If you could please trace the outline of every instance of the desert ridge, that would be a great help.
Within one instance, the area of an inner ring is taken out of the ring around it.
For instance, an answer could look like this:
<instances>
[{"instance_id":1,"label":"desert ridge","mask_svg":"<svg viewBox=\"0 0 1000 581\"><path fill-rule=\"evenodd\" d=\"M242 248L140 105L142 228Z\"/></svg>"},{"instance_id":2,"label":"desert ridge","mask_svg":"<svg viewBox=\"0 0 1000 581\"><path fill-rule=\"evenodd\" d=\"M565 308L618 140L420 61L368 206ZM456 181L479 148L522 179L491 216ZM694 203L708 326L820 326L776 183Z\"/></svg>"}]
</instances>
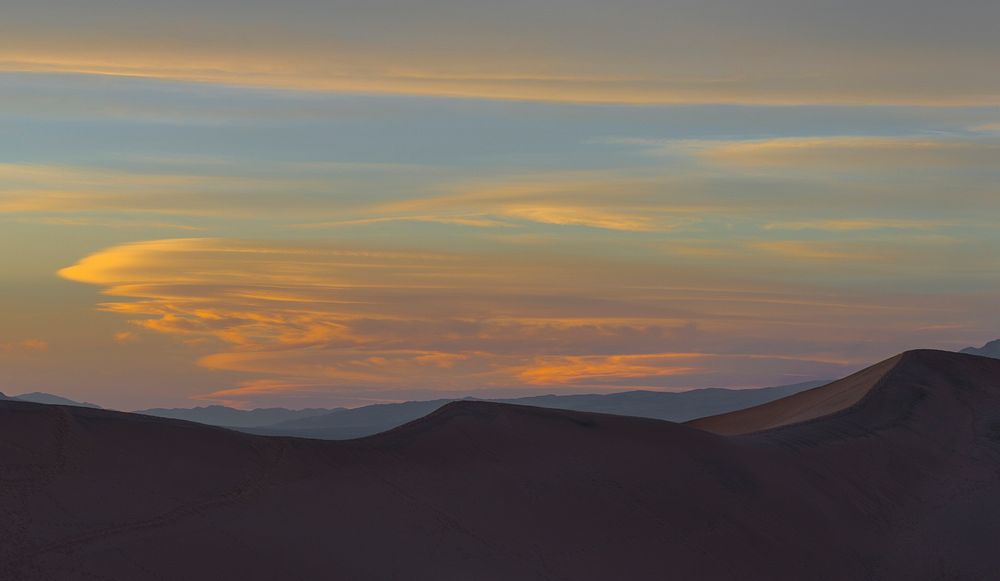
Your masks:
<instances>
[{"instance_id":1,"label":"desert ridge","mask_svg":"<svg viewBox=\"0 0 1000 581\"><path fill-rule=\"evenodd\" d=\"M428 416L377 436L342 442L256 436L198 424L92 409L0 401L0 463L5 467L0 498L6 517L1 524L0 575L6 579L148 579L151 571L170 579L622 579L896 579L979 578L1000 568L1000 555L986 547L1000 520L1000 360L943 352L914 350L844 380L748 410L683 425L655 420L474 401L452 402Z\"/></svg>"}]
</instances>

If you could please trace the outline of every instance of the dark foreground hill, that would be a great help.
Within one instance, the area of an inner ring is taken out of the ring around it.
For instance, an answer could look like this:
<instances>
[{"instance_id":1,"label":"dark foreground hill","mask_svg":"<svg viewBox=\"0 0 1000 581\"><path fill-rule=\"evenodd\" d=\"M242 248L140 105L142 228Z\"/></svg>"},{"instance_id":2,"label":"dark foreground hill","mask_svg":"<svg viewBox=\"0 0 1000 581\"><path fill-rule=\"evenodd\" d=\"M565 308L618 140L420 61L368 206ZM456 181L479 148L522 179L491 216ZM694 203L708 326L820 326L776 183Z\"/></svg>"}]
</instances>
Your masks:
<instances>
[{"instance_id":1,"label":"dark foreground hill","mask_svg":"<svg viewBox=\"0 0 1000 581\"><path fill-rule=\"evenodd\" d=\"M700 389L682 392L633 391L609 394L546 395L488 401L546 408L634 416L679 422L741 409L768 402L824 384L830 381L812 381L797 384L755 389ZM351 439L380 433L427 415L456 400L435 400L373 405L352 409L344 409L281 422L266 426L249 426L248 432L263 435L290 436L324 439Z\"/></svg>"},{"instance_id":2,"label":"dark foreground hill","mask_svg":"<svg viewBox=\"0 0 1000 581\"><path fill-rule=\"evenodd\" d=\"M1000 360L917 350L794 401L787 399L698 425L729 436L662 421L478 402L453 403L418 421L374 437L345 442L259 437L195 424L88 409L0 401L0 578L7 579L467 580L733 580L995 579L1000 563Z\"/></svg>"}]
</instances>

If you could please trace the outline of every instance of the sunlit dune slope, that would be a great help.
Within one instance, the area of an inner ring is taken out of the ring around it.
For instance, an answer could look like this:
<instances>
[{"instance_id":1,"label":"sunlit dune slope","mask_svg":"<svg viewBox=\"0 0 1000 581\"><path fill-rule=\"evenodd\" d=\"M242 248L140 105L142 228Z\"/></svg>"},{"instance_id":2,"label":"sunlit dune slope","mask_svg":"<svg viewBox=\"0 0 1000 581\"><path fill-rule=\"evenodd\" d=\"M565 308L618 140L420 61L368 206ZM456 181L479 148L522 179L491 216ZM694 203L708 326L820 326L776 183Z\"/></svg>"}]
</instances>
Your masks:
<instances>
[{"instance_id":1,"label":"sunlit dune slope","mask_svg":"<svg viewBox=\"0 0 1000 581\"><path fill-rule=\"evenodd\" d=\"M903 354L884 361L841 380L755 407L691 421L688 425L711 432L726 435L745 434L831 415L855 405L883 380L903 358L916 356Z\"/></svg>"}]
</instances>

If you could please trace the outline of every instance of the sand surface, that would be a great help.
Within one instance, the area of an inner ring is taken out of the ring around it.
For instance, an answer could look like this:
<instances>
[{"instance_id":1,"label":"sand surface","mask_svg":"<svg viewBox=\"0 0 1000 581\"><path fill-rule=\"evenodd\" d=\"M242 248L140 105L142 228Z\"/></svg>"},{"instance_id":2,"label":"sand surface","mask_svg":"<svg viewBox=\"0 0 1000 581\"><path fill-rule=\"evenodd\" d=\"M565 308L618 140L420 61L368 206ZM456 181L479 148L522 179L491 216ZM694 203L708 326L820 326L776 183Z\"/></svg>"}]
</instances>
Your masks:
<instances>
[{"instance_id":1,"label":"sand surface","mask_svg":"<svg viewBox=\"0 0 1000 581\"><path fill-rule=\"evenodd\" d=\"M746 409L690 421L687 425L711 432L726 435L747 434L831 415L855 405L885 378L902 359L900 355L863 370L844 379L772 402Z\"/></svg>"},{"instance_id":2,"label":"sand surface","mask_svg":"<svg viewBox=\"0 0 1000 581\"><path fill-rule=\"evenodd\" d=\"M752 410L686 425L650 420L478 402L453 403L427 417L378 436L345 442L260 437L189 423L105 411L0 401L0 579L23 580L497 580L832 579L996 579L1000 558L1000 360L941 352L908 352L847 380Z\"/></svg>"}]
</instances>

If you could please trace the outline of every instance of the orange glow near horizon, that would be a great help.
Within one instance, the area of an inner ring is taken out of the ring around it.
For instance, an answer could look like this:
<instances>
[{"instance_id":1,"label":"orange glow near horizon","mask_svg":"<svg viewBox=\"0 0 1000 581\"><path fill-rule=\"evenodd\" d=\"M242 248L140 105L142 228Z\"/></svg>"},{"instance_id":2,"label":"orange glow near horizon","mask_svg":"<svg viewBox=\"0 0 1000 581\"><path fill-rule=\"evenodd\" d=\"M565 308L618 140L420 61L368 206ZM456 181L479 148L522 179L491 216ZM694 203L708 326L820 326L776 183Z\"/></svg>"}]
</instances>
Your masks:
<instances>
[{"instance_id":1,"label":"orange glow near horizon","mask_svg":"<svg viewBox=\"0 0 1000 581\"><path fill-rule=\"evenodd\" d=\"M460 391L472 384L479 388L521 386L607 390L624 389L670 389L711 385L786 372L791 378L809 368L846 369L863 361L807 351L790 353L803 328L828 336L846 333L845 315L852 324L897 325L913 312L904 305L826 304L776 290L647 290L642 280L664 275L647 263L617 270L614 286L602 283L604 268L595 258L583 263L561 261L541 250L529 255L494 256L489 264L470 254L351 248L329 243L292 244L212 239L170 239L112 247L59 272L66 279L98 285L111 299L101 309L127 316L139 331L173 336L192 345L205 369L261 376L238 387L198 396L233 403L240 398L337 388L375 392L399 386ZM753 341L763 348L756 352L732 351L728 342ZM688 352L690 345L713 347L710 351Z\"/></svg>"},{"instance_id":2,"label":"orange glow near horizon","mask_svg":"<svg viewBox=\"0 0 1000 581\"><path fill-rule=\"evenodd\" d=\"M292 0L275 3L15 0L4 5L0 35L0 392L44 391L125 410L216 402L237 406L330 406L425 398L766 386L838 377L909 348L959 349L1000 337L1000 191L1000 44L998 3L860 2L766 0L644 0L602 1Z\"/></svg>"}]
</instances>

